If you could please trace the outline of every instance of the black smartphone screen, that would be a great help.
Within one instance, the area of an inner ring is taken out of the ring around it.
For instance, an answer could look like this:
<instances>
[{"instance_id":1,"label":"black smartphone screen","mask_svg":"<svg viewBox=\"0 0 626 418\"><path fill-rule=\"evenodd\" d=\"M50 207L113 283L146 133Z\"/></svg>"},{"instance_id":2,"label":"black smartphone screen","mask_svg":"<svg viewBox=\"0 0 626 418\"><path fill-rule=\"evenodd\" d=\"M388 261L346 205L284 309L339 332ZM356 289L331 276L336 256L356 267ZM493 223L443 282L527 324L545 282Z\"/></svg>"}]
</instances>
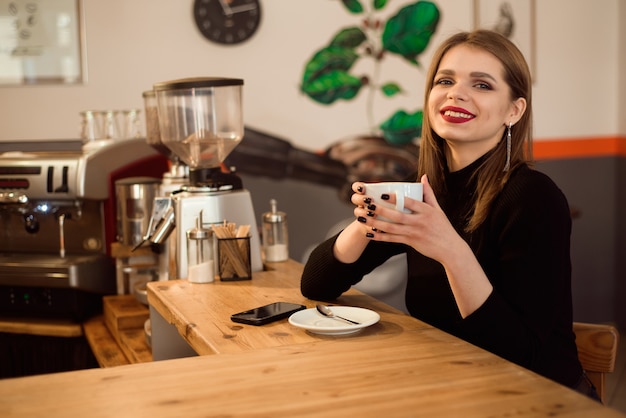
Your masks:
<instances>
[{"instance_id":1,"label":"black smartphone screen","mask_svg":"<svg viewBox=\"0 0 626 418\"><path fill-rule=\"evenodd\" d=\"M276 321L288 317L293 313L306 308L304 305L297 304L286 302L277 302L249 310L231 315L231 321L254 325L261 325Z\"/></svg>"}]
</instances>

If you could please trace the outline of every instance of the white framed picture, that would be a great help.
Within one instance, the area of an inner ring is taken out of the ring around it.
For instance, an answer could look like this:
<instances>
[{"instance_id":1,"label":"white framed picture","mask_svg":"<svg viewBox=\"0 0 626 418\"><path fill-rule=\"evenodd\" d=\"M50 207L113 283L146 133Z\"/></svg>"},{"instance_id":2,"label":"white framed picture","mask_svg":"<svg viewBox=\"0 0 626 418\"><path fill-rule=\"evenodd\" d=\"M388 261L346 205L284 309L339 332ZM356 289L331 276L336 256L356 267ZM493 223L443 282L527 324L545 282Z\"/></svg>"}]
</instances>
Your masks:
<instances>
[{"instance_id":1,"label":"white framed picture","mask_svg":"<svg viewBox=\"0 0 626 418\"><path fill-rule=\"evenodd\" d=\"M473 23L474 29L483 28L497 31L513 41L518 47L524 55L529 65L534 80L536 76L535 38L536 34L535 19L535 0L473 0L474 10L474 19Z\"/></svg>"},{"instance_id":2,"label":"white framed picture","mask_svg":"<svg viewBox=\"0 0 626 418\"><path fill-rule=\"evenodd\" d=\"M81 0L0 0L0 85L76 84L85 83L84 41Z\"/></svg>"}]
</instances>

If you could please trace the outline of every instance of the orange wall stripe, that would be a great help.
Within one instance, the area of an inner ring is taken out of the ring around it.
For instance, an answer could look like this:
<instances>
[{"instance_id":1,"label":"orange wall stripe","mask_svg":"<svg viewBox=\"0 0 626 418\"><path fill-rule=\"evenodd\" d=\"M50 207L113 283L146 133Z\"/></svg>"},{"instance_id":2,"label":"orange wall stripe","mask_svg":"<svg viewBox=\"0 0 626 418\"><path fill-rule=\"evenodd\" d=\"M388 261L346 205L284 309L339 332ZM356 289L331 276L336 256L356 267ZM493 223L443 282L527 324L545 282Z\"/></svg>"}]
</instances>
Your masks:
<instances>
[{"instance_id":1,"label":"orange wall stripe","mask_svg":"<svg viewBox=\"0 0 626 418\"><path fill-rule=\"evenodd\" d=\"M598 137L596 138L558 139L544 140L535 140L533 144L534 157L538 160L545 159L589 158L594 157L619 156L626 156L626 137Z\"/></svg>"},{"instance_id":2,"label":"orange wall stripe","mask_svg":"<svg viewBox=\"0 0 626 418\"><path fill-rule=\"evenodd\" d=\"M535 160L565 159L574 158L587 158L613 156L626 157L626 137L622 136L616 137L605 137L591 138L536 140L533 143L533 152Z\"/></svg>"}]
</instances>

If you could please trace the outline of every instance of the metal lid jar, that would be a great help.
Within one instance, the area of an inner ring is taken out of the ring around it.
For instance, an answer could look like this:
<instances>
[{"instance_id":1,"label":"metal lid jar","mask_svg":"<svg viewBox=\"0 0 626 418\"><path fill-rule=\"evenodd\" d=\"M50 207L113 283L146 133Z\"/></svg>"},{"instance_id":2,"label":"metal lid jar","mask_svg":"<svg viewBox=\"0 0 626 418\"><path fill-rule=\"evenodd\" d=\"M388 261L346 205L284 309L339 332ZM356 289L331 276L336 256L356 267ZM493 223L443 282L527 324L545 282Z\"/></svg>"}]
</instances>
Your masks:
<instances>
[{"instance_id":1,"label":"metal lid jar","mask_svg":"<svg viewBox=\"0 0 626 418\"><path fill-rule=\"evenodd\" d=\"M287 216L285 212L277 211L277 201L271 198L270 202L271 210L263 214L262 219L262 225L263 255L266 262L278 262L287 261L289 257L288 248L288 233Z\"/></svg>"}]
</instances>

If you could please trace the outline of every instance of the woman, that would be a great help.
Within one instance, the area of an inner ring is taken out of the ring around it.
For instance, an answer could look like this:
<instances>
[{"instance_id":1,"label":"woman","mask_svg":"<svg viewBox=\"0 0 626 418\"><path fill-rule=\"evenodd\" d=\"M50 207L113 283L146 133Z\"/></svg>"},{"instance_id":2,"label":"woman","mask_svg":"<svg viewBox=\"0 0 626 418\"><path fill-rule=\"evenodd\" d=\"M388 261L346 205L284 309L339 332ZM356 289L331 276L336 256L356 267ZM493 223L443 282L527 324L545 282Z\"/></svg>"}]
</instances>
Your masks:
<instances>
[{"instance_id":1,"label":"woman","mask_svg":"<svg viewBox=\"0 0 626 418\"><path fill-rule=\"evenodd\" d=\"M531 76L523 55L508 39L492 31L479 30L450 36L435 53L427 76L422 136L418 171L423 187L423 202L405 198L405 207L413 212L409 214L372 204L378 198L394 200L394 196L367 196L363 183L354 182L352 200L356 220L337 235L318 246L307 261L301 281L302 295L312 299L332 301L393 255L407 252L408 274L405 303L411 315L542 375L598 399L579 362L572 325L570 243L571 221L567 200L557 186L545 175L530 168L532 123Z\"/></svg>"}]
</instances>

